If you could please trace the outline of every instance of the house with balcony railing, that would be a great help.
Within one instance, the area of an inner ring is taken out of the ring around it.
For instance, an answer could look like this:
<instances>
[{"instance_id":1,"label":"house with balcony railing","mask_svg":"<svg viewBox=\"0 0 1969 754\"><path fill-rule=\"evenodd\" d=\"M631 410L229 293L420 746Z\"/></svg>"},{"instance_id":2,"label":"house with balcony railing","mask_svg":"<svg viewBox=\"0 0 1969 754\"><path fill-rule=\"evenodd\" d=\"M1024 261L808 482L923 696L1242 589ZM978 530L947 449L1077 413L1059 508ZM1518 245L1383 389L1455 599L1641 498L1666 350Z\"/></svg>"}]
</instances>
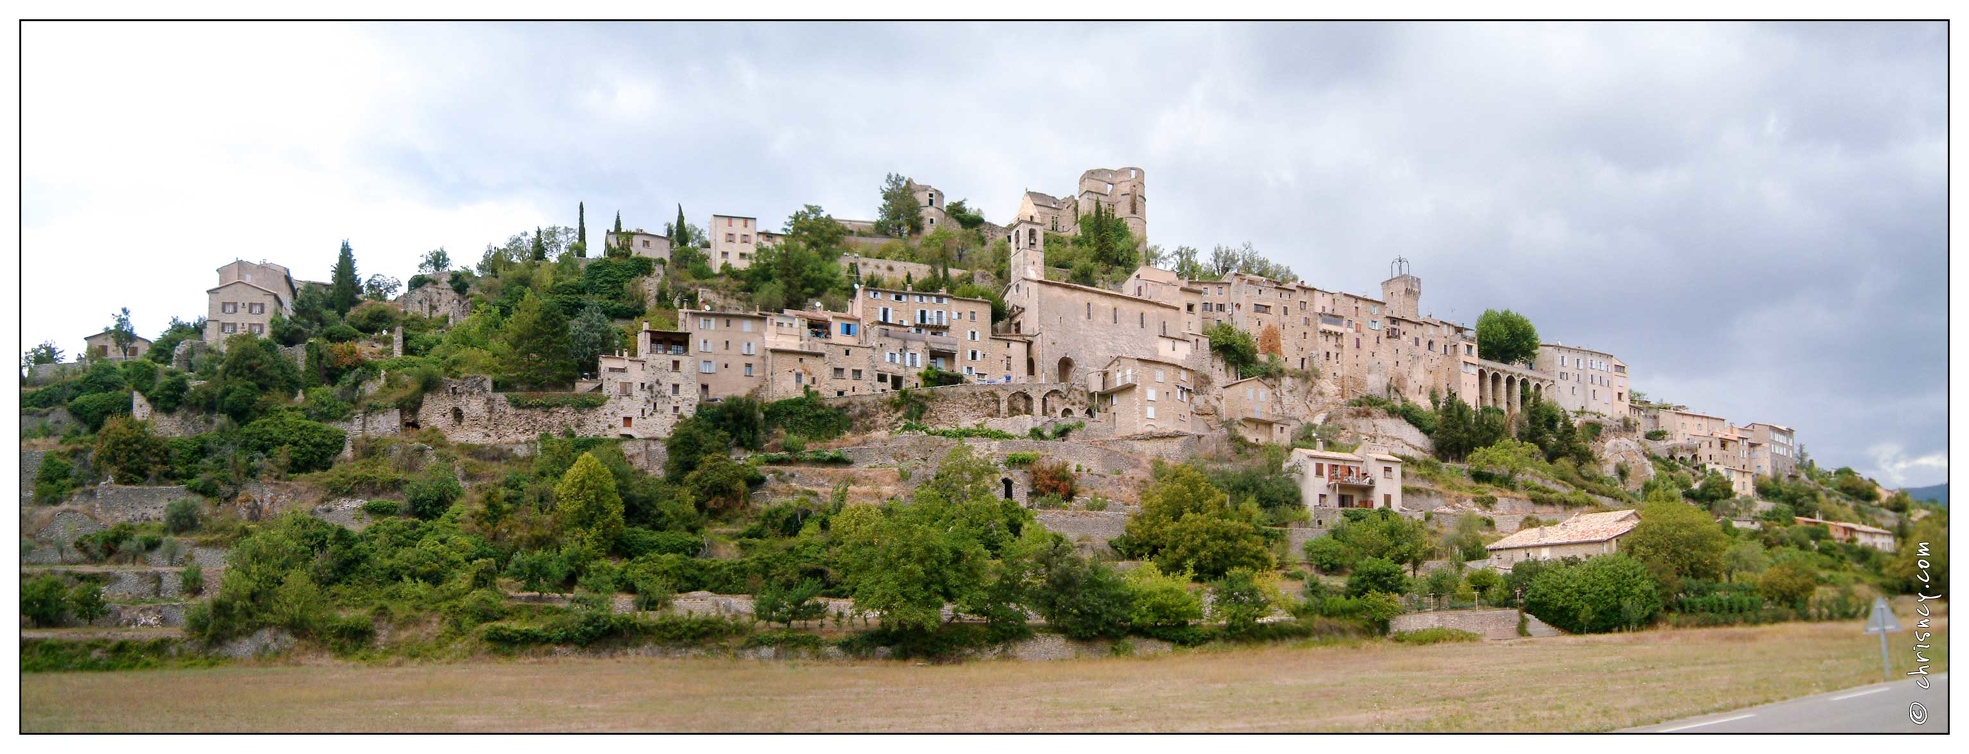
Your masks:
<instances>
[{"instance_id":1,"label":"house with balcony railing","mask_svg":"<svg viewBox=\"0 0 1969 754\"><path fill-rule=\"evenodd\" d=\"M1316 449L1294 448L1287 467L1301 482L1303 504L1310 508L1375 508L1402 509L1402 460L1376 446L1364 445L1353 451L1328 450L1322 446Z\"/></svg>"},{"instance_id":2,"label":"house with balcony railing","mask_svg":"<svg viewBox=\"0 0 1969 754\"><path fill-rule=\"evenodd\" d=\"M1104 368L1087 374L1084 378L1095 408L1095 420L1112 424L1116 436L1175 431L1194 432L1191 408L1194 395L1193 372L1181 363L1150 358L1115 357Z\"/></svg>"}]
</instances>

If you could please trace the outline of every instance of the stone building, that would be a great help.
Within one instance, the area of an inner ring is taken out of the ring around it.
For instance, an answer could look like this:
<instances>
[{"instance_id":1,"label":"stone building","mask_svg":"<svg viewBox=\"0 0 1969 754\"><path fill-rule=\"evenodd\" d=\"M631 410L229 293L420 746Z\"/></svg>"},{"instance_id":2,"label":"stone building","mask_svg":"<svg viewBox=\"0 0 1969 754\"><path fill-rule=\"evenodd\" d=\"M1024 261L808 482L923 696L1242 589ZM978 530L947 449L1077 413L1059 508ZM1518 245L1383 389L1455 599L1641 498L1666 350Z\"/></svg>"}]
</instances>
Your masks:
<instances>
[{"instance_id":1,"label":"stone building","mask_svg":"<svg viewBox=\"0 0 1969 754\"><path fill-rule=\"evenodd\" d=\"M631 231L609 232L605 237L605 249L627 249L631 255L645 257L660 261L667 265L670 258L672 247L671 240L665 236L647 232L640 228ZM712 268L716 269L715 260Z\"/></svg>"},{"instance_id":2,"label":"stone building","mask_svg":"<svg viewBox=\"0 0 1969 754\"><path fill-rule=\"evenodd\" d=\"M1103 368L1086 374L1086 387L1094 406L1096 420L1111 425L1114 436L1169 432L1193 433L1198 430L1193 425L1191 405L1194 399L1195 387L1191 370L1181 363L1133 357L1116 357Z\"/></svg>"},{"instance_id":3,"label":"stone building","mask_svg":"<svg viewBox=\"0 0 1969 754\"><path fill-rule=\"evenodd\" d=\"M222 349L226 338L243 333L265 337L274 315L290 316L298 287L287 267L266 262L254 263L237 260L218 269L220 285L208 291L208 310L203 341Z\"/></svg>"},{"instance_id":4,"label":"stone building","mask_svg":"<svg viewBox=\"0 0 1969 754\"><path fill-rule=\"evenodd\" d=\"M840 258L839 263L851 280L859 284L882 288L899 288L935 277L939 271L931 265L923 263L863 256L854 252L848 252ZM971 280L972 275L968 270L953 267L948 270L951 281Z\"/></svg>"},{"instance_id":5,"label":"stone building","mask_svg":"<svg viewBox=\"0 0 1969 754\"><path fill-rule=\"evenodd\" d=\"M926 292L876 288L856 288L848 310L865 328L863 342L875 347L879 355L878 380L892 390L921 381L914 374L931 366L985 382L1002 372L1000 354L992 354L990 301L983 299L954 296L944 292Z\"/></svg>"},{"instance_id":6,"label":"stone building","mask_svg":"<svg viewBox=\"0 0 1969 754\"><path fill-rule=\"evenodd\" d=\"M1605 352L1578 346L1568 346L1555 342L1541 344L1536 359L1537 369L1550 375L1556 380L1547 398L1571 413L1590 413L1618 420L1626 418L1630 413L1629 378L1626 365L1619 359Z\"/></svg>"},{"instance_id":7,"label":"stone building","mask_svg":"<svg viewBox=\"0 0 1969 754\"><path fill-rule=\"evenodd\" d=\"M1237 430L1244 438L1253 442L1285 444L1290 442L1292 429L1299 421L1286 411L1282 393L1273 382L1263 378L1253 377L1224 384L1222 388L1222 413L1225 420L1234 422Z\"/></svg>"},{"instance_id":8,"label":"stone building","mask_svg":"<svg viewBox=\"0 0 1969 754\"><path fill-rule=\"evenodd\" d=\"M1009 316L1003 332L1030 337L1028 377L1045 382L1079 382L1079 373L1098 368L1118 356L1153 359L1184 364L1199 372L1208 367L1201 333L1187 331L1184 307L1175 303L1133 296L1128 293L1044 279L1045 260L1043 235L1035 224L1023 220L1013 226L1010 268L1013 279L1004 293Z\"/></svg>"},{"instance_id":9,"label":"stone building","mask_svg":"<svg viewBox=\"0 0 1969 754\"><path fill-rule=\"evenodd\" d=\"M1825 526L1834 541L1857 544L1886 552L1893 552L1896 548L1895 536L1890 531L1876 527L1855 523L1804 517L1795 517L1795 524L1803 526Z\"/></svg>"},{"instance_id":10,"label":"stone building","mask_svg":"<svg viewBox=\"0 0 1969 754\"><path fill-rule=\"evenodd\" d=\"M1403 466L1400 458L1389 454L1382 448L1364 444L1354 451L1348 452L1323 449L1294 448L1286 466L1300 483L1303 504L1310 508L1383 508L1400 511L1404 509L1402 500Z\"/></svg>"},{"instance_id":11,"label":"stone building","mask_svg":"<svg viewBox=\"0 0 1969 754\"><path fill-rule=\"evenodd\" d=\"M768 315L756 312L701 310L683 310L678 312L678 322L691 338L700 401L711 401L733 396L751 395L766 385Z\"/></svg>"},{"instance_id":12,"label":"stone building","mask_svg":"<svg viewBox=\"0 0 1969 754\"><path fill-rule=\"evenodd\" d=\"M1764 450L1761 454L1753 456L1753 473L1777 477L1786 477L1796 475L1798 450L1795 441L1795 432L1791 428L1768 423L1756 422L1748 426L1751 441Z\"/></svg>"},{"instance_id":13,"label":"stone building","mask_svg":"<svg viewBox=\"0 0 1969 754\"><path fill-rule=\"evenodd\" d=\"M128 346L117 346L113 330L106 330L100 333L86 337L82 360L97 361L123 361L141 358L150 350L153 341L132 334Z\"/></svg>"},{"instance_id":14,"label":"stone building","mask_svg":"<svg viewBox=\"0 0 1969 754\"><path fill-rule=\"evenodd\" d=\"M697 370L690 353L690 333L654 329L646 322L636 339L634 355L624 352L600 356L598 364L598 392L607 397L612 430L619 436L642 438L662 438L668 436L675 423L694 414L701 396Z\"/></svg>"},{"instance_id":15,"label":"stone building","mask_svg":"<svg viewBox=\"0 0 1969 754\"><path fill-rule=\"evenodd\" d=\"M735 269L747 269L755 259L759 247L766 242L759 229L757 219L752 217L720 215L713 214L707 232L710 237L709 255L711 268L718 271L728 265Z\"/></svg>"},{"instance_id":16,"label":"stone building","mask_svg":"<svg viewBox=\"0 0 1969 754\"><path fill-rule=\"evenodd\" d=\"M1139 168L1127 167L1114 169L1093 169L1083 172L1075 192L1063 198L1028 190L1022 197L1013 222L1030 222L1047 231L1072 237L1079 235L1079 219L1081 215L1092 214L1098 206L1124 221L1140 247L1147 244L1146 218L1145 172Z\"/></svg>"},{"instance_id":17,"label":"stone building","mask_svg":"<svg viewBox=\"0 0 1969 754\"><path fill-rule=\"evenodd\" d=\"M1486 546L1490 554L1488 565L1494 570L1508 572L1518 563L1528 560L1549 560L1571 557L1585 558L1618 552L1618 541L1629 533L1639 522L1639 515L1631 509L1599 513L1582 513L1556 525L1523 529Z\"/></svg>"}]
</instances>

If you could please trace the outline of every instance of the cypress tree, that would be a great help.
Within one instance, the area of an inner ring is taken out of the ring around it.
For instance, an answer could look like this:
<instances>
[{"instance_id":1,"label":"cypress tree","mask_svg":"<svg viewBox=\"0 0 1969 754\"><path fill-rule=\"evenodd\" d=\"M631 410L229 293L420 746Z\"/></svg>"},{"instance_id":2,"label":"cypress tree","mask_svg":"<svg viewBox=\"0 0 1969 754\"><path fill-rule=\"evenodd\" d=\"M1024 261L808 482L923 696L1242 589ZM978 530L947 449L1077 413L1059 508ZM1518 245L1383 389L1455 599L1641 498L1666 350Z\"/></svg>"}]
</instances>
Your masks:
<instances>
[{"instance_id":1,"label":"cypress tree","mask_svg":"<svg viewBox=\"0 0 1969 754\"><path fill-rule=\"evenodd\" d=\"M534 261L546 261L546 249L541 229L537 225L535 237L533 237L531 254Z\"/></svg>"},{"instance_id":2,"label":"cypress tree","mask_svg":"<svg viewBox=\"0 0 1969 754\"><path fill-rule=\"evenodd\" d=\"M340 315L345 315L353 307L360 297L361 287L357 274L351 246L346 239L342 241L337 261L333 269L331 278L330 305Z\"/></svg>"},{"instance_id":3,"label":"cypress tree","mask_svg":"<svg viewBox=\"0 0 1969 754\"><path fill-rule=\"evenodd\" d=\"M695 246L690 235L684 212L679 203L677 217L673 227L672 238L673 246Z\"/></svg>"},{"instance_id":4,"label":"cypress tree","mask_svg":"<svg viewBox=\"0 0 1969 754\"><path fill-rule=\"evenodd\" d=\"M585 211L585 201L578 204L578 230L576 250L577 256L584 257L587 245L586 242Z\"/></svg>"},{"instance_id":5,"label":"cypress tree","mask_svg":"<svg viewBox=\"0 0 1969 754\"><path fill-rule=\"evenodd\" d=\"M618 212L615 218L613 231L616 233L621 233L623 229L620 212Z\"/></svg>"}]
</instances>

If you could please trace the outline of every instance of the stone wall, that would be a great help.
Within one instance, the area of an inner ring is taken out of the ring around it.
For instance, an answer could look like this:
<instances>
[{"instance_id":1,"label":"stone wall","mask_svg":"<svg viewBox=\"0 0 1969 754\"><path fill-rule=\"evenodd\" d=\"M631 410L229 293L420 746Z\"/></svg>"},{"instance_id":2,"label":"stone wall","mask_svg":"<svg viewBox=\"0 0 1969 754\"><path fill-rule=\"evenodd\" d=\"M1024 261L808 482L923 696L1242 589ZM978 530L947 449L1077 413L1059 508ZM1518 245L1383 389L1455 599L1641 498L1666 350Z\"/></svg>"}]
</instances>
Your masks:
<instances>
[{"instance_id":1,"label":"stone wall","mask_svg":"<svg viewBox=\"0 0 1969 754\"><path fill-rule=\"evenodd\" d=\"M455 323L461 321L471 314L469 301L452 288L449 281L450 272L436 275L430 283L407 292L400 296L395 303L404 313L442 319Z\"/></svg>"},{"instance_id":2,"label":"stone wall","mask_svg":"<svg viewBox=\"0 0 1969 754\"><path fill-rule=\"evenodd\" d=\"M75 362L48 364L36 364L29 367L24 382L30 386L41 386L79 375L87 370L87 363Z\"/></svg>"},{"instance_id":3,"label":"stone wall","mask_svg":"<svg viewBox=\"0 0 1969 754\"><path fill-rule=\"evenodd\" d=\"M1123 535L1129 515L1126 511L1034 510L1035 520L1050 531L1060 534L1073 542L1092 541L1091 549L1098 551L1108 550L1108 541Z\"/></svg>"},{"instance_id":4,"label":"stone wall","mask_svg":"<svg viewBox=\"0 0 1969 754\"><path fill-rule=\"evenodd\" d=\"M181 485L157 486L132 486L103 484L80 491L72 501L77 505L86 506L97 520L111 525L121 522L141 522L162 521L166 506L173 500L197 497Z\"/></svg>"},{"instance_id":5,"label":"stone wall","mask_svg":"<svg viewBox=\"0 0 1969 754\"><path fill-rule=\"evenodd\" d=\"M507 394L493 391L490 377L472 377L461 379L445 379L437 389L427 392L414 420L420 428L439 428L453 442L489 445L522 443L536 439L542 433L558 435L571 430L576 436L658 438L667 437L674 422L683 417L666 414L639 415L647 406L642 398L634 396L602 396L606 402L598 408L555 407L551 408L516 408L508 401ZM621 416L636 417L633 428L621 426Z\"/></svg>"},{"instance_id":6,"label":"stone wall","mask_svg":"<svg viewBox=\"0 0 1969 754\"><path fill-rule=\"evenodd\" d=\"M35 450L21 450L20 455L21 504L24 506L32 503L34 480L40 466L49 451Z\"/></svg>"},{"instance_id":7,"label":"stone wall","mask_svg":"<svg viewBox=\"0 0 1969 754\"><path fill-rule=\"evenodd\" d=\"M913 393L927 399L927 410L920 423L934 427L961 427L984 426L1019 434L1046 423L1046 418L1072 420L1089 419L1089 395L1083 385L1063 383L990 383L914 389ZM856 432L891 430L904 421L893 393L833 397L827 401L848 413Z\"/></svg>"},{"instance_id":8,"label":"stone wall","mask_svg":"<svg viewBox=\"0 0 1969 754\"><path fill-rule=\"evenodd\" d=\"M1337 424L1349 431L1348 442L1364 442L1389 448L1389 453L1414 457L1425 457L1433 454L1433 443L1427 435L1404 419L1389 415L1381 410L1363 407L1349 407L1331 413L1328 423Z\"/></svg>"},{"instance_id":9,"label":"stone wall","mask_svg":"<svg viewBox=\"0 0 1969 754\"><path fill-rule=\"evenodd\" d=\"M23 409L21 413L21 430L23 434L38 430L41 426L46 426L48 434L58 436L69 428L81 424L64 408L56 407L47 409Z\"/></svg>"},{"instance_id":10,"label":"stone wall","mask_svg":"<svg viewBox=\"0 0 1969 754\"><path fill-rule=\"evenodd\" d=\"M184 411L165 413L155 411L141 394L132 392L132 418L146 422L151 434L161 437L188 437L215 431L218 426L218 415L200 414Z\"/></svg>"},{"instance_id":11,"label":"stone wall","mask_svg":"<svg viewBox=\"0 0 1969 754\"><path fill-rule=\"evenodd\" d=\"M1507 640L1520 638L1517 631L1519 612L1512 609L1473 609L1469 610L1448 610L1407 613L1398 616L1390 622L1390 632L1410 631L1432 628L1444 628L1467 631L1478 634L1488 640ZM1546 637L1564 635L1560 631L1530 615L1526 615L1527 631L1532 637Z\"/></svg>"}]
</instances>

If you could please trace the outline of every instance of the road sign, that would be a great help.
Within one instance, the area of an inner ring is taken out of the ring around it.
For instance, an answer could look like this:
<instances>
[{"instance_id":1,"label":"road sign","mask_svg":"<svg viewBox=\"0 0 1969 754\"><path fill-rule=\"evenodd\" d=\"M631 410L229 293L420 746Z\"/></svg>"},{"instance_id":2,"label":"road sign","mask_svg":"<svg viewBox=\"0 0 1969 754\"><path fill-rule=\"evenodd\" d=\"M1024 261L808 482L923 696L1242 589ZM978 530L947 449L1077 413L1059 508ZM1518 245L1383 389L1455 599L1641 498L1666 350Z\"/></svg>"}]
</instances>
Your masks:
<instances>
[{"instance_id":1,"label":"road sign","mask_svg":"<svg viewBox=\"0 0 1969 754\"><path fill-rule=\"evenodd\" d=\"M1886 634L1901 632L1902 628L1893 613L1886 599L1877 596L1871 614L1864 628L1864 634L1879 634L1883 664L1883 680L1891 680L1891 665Z\"/></svg>"},{"instance_id":2,"label":"road sign","mask_svg":"<svg viewBox=\"0 0 1969 754\"><path fill-rule=\"evenodd\" d=\"M1865 634L1875 634L1896 633L1903 630L1884 597L1877 597L1870 616L1864 630Z\"/></svg>"}]
</instances>

